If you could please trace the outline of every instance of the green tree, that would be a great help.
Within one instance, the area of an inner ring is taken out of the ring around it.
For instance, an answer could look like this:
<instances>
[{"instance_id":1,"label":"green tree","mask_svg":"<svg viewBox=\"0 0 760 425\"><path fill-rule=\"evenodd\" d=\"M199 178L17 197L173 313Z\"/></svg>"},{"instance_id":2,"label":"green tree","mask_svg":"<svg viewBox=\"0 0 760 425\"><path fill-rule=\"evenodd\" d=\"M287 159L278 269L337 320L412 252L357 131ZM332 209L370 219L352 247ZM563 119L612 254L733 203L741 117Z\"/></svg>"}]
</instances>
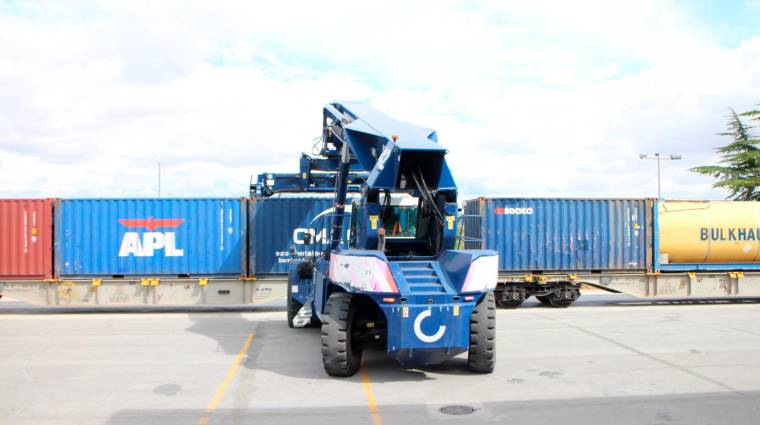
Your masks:
<instances>
[{"instance_id":1,"label":"green tree","mask_svg":"<svg viewBox=\"0 0 760 425\"><path fill-rule=\"evenodd\" d=\"M744 121L760 121L760 109L737 114L732 108L728 123L728 131L718 134L731 137L733 141L729 144L716 149L721 155L720 165L694 167L690 170L705 175L710 175L718 180L712 187L729 189L730 193L728 197L735 200L760 200L760 139L753 132L753 126Z\"/></svg>"}]
</instances>

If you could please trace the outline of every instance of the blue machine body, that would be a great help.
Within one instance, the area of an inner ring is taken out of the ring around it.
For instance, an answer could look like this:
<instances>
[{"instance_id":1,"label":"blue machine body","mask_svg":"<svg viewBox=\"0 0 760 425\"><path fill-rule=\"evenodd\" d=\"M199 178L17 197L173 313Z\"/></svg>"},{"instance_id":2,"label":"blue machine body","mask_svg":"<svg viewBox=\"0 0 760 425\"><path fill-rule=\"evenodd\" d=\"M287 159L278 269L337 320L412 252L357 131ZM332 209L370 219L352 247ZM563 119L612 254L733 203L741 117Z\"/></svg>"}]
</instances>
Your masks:
<instances>
[{"instance_id":1,"label":"blue machine body","mask_svg":"<svg viewBox=\"0 0 760 425\"><path fill-rule=\"evenodd\" d=\"M354 287L351 283L335 282L343 291L367 295L380 307L387 321L387 351L389 356L406 365L423 364L435 364L467 351L469 345L470 317L475 306L487 291L483 286L469 291L465 286L470 269L475 260L482 257L495 258L495 252L487 250L447 250L433 258L416 258L412 260L390 260L378 251L344 250L341 255L361 257L373 257L388 265L394 283L399 291L391 292L379 292L367 291ZM329 292L324 290L327 285L315 285L314 305L318 316L321 320ZM326 278L328 261L318 261L320 271L316 280ZM423 276L417 270L431 270ZM396 300L388 303L389 298ZM308 284L303 287L308 290Z\"/></svg>"},{"instance_id":2,"label":"blue machine body","mask_svg":"<svg viewBox=\"0 0 760 425\"><path fill-rule=\"evenodd\" d=\"M327 193L334 192L336 187L336 172L339 168L340 154L342 147L341 139L329 138L330 142L322 143L318 151L312 156L302 153L299 162L299 173L271 173L267 172L259 174L256 182L251 184L250 193L252 198L259 198L272 196L273 194L290 192L301 193ZM368 175L367 170L360 164L356 158L351 158L349 165L349 174L347 180L347 191L356 193L366 181ZM329 140L326 133L322 135L323 141Z\"/></svg>"},{"instance_id":3,"label":"blue machine body","mask_svg":"<svg viewBox=\"0 0 760 425\"><path fill-rule=\"evenodd\" d=\"M313 275L305 278L300 277L295 264L290 265L289 280L294 299L302 304L311 303L314 319L323 319L328 298L333 292L342 291L375 303L386 328L386 350L391 357L406 365L439 363L468 350L470 334L470 318L477 303L497 285L498 254L491 250L455 250L457 222L456 184L445 160L446 149L439 145L435 130L398 121L366 105L344 102L328 104L324 109L324 136L335 141L341 152L335 172L335 196L330 249L319 253L313 260ZM366 181L360 186L361 197L350 202L345 195L349 191L351 171L368 170ZM348 201L352 207L351 214L343 214ZM412 203L410 207L401 206L403 202ZM348 234L350 241L341 241Z\"/></svg>"}]
</instances>

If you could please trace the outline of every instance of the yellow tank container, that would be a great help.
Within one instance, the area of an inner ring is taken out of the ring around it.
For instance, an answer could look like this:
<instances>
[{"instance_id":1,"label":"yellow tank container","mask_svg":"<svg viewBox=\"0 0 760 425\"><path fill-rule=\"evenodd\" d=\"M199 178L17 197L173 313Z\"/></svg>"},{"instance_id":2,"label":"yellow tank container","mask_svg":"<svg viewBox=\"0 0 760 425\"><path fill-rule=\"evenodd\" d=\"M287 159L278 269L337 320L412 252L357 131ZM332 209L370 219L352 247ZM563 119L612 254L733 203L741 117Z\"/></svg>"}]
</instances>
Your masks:
<instances>
[{"instance_id":1,"label":"yellow tank container","mask_svg":"<svg viewBox=\"0 0 760 425\"><path fill-rule=\"evenodd\" d=\"M760 261L760 202L726 201L660 201L658 210L659 232L659 257L661 263L751 263Z\"/></svg>"}]
</instances>

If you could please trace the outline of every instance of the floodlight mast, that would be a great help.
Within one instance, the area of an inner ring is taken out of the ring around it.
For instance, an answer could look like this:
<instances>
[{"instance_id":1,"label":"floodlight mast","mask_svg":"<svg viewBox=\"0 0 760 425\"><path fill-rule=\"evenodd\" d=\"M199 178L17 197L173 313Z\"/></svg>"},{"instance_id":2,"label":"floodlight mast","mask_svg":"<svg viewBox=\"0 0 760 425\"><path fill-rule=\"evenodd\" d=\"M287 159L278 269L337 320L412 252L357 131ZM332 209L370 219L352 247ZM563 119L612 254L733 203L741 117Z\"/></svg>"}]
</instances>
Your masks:
<instances>
[{"instance_id":1,"label":"floodlight mast","mask_svg":"<svg viewBox=\"0 0 760 425\"><path fill-rule=\"evenodd\" d=\"M681 160L683 155L677 154L668 154L654 153L652 154L639 154L639 159L657 160L657 173L658 195L658 199L662 199L661 194L661 160Z\"/></svg>"}]
</instances>

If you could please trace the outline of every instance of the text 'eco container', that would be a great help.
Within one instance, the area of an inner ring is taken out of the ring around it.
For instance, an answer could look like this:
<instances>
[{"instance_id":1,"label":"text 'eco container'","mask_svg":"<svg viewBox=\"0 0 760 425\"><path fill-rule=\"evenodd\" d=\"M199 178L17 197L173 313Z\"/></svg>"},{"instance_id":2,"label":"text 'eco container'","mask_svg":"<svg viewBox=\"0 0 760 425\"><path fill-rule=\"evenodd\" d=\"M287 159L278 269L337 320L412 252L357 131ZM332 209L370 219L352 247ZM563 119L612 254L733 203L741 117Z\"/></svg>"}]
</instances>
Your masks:
<instances>
[{"instance_id":1,"label":"text 'eco container'","mask_svg":"<svg viewBox=\"0 0 760 425\"><path fill-rule=\"evenodd\" d=\"M315 194L282 194L266 198L251 200L249 204L249 275L270 274L280 274L287 273L289 264L304 260L313 252L319 253L329 247L330 230L333 213L333 195ZM346 219L344 230L349 228L348 216L352 210L347 203L345 213ZM308 234L313 244L306 246L304 238Z\"/></svg>"},{"instance_id":2,"label":"text 'eco container'","mask_svg":"<svg viewBox=\"0 0 760 425\"><path fill-rule=\"evenodd\" d=\"M245 272L246 199L189 199L73 199L61 200L56 211L56 273L63 276L94 275L240 275Z\"/></svg>"},{"instance_id":3,"label":"text 'eco container'","mask_svg":"<svg viewBox=\"0 0 760 425\"><path fill-rule=\"evenodd\" d=\"M52 271L53 207L54 199L0 199L0 279L38 279L52 277Z\"/></svg>"},{"instance_id":4,"label":"text 'eco container'","mask_svg":"<svg viewBox=\"0 0 760 425\"><path fill-rule=\"evenodd\" d=\"M651 201L643 199L500 198L481 198L466 202L464 228L467 248L484 248L496 250L499 254L499 268L501 272L625 270L643 270L651 267Z\"/></svg>"}]
</instances>

